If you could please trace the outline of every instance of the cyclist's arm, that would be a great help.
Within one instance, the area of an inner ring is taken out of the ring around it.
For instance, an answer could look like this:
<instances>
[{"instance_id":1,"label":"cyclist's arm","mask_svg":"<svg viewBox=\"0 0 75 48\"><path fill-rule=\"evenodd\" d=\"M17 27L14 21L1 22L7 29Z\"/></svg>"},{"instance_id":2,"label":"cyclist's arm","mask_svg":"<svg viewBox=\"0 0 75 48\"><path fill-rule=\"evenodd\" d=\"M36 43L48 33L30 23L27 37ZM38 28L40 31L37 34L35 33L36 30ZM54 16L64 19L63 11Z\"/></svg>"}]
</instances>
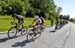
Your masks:
<instances>
[{"instance_id":1,"label":"cyclist's arm","mask_svg":"<svg viewBox=\"0 0 75 48\"><path fill-rule=\"evenodd\" d=\"M11 22L15 23L16 22L16 18L13 18L13 21Z\"/></svg>"},{"instance_id":2,"label":"cyclist's arm","mask_svg":"<svg viewBox=\"0 0 75 48\"><path fill-rule=\"evenodd\" d=\"M36 22L36 20L33 20L32 25L33 26L35 26Z\"/></svg>"},{"instance_id":3,"label":"cyclist's arm","mask_svg":"<svg viewBox=\"0 0 75 48\"><path fill-rule=\"evenodd\" d=\"M36 23L35 22L35 20L33 20L32 24Z\"/></svg>"}]
</instances>

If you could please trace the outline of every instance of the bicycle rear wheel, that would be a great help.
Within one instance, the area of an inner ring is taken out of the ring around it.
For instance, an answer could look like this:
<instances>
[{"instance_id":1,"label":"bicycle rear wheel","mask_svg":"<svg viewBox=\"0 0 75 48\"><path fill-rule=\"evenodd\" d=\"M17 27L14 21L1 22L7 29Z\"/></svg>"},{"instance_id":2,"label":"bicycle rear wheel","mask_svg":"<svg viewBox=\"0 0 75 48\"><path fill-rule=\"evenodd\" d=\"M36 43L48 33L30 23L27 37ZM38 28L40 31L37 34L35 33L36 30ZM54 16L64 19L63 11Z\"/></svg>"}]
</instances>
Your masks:
<instances>
[{"instance_id":1,"label":"bicycle rear wheel","mask_svg":"<svg viewBox=\"0 0 75 48\"><path fill-rule=\"evenodd\" d=\"M25 26L22 28L21 35L23 35L27 34L28 28L29 27Z\"/></svg>"},{"instance_id":2,"label":"bicycle rear wheel","mask_svg":"<svg viewBox=\"0 0 75 48\"><path fill-rule=\"evenodd\" d=\"M17 33L17 31L15 27L11 27L8 31L8 37L9 39L15 37L16 37Z\"/></svg>"}]
</instances>

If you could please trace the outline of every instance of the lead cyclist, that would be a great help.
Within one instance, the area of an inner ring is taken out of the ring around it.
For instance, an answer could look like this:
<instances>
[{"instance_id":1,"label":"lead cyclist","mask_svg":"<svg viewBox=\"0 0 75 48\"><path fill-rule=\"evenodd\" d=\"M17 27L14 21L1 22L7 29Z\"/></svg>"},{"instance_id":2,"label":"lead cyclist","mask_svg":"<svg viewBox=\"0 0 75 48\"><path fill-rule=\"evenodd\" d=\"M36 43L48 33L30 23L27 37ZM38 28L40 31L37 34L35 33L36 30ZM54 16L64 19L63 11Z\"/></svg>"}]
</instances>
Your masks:
<instances>
[{"instance_id":1,"label":"lead cyclist","mask_svg":"<svg viewBox=\"0 0 75 48\"><path fill-rule=\"evenodd\" d=\"M16 23L17 25L17 29L21 30L23 26L24 21L24 17L20 15L17 15L15 12L13 15L12 13L13 22L11 23ZM15 22L17 18L18 22L17 23Z\"/></svg>"}]
</instances>

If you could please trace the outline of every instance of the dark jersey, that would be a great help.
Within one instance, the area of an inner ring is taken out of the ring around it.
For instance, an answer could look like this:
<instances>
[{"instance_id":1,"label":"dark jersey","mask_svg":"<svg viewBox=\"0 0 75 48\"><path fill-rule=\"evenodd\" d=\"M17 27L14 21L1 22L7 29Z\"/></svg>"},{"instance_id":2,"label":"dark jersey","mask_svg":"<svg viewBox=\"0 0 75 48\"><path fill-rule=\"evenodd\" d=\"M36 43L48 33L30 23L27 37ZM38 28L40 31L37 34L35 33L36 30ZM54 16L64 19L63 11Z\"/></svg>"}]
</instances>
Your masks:
<instances>
[{"instance_id":1,"label":"dark jersey","mask_svg":"<svg viewBox=\"0 0 75 48\"><path fill-rule=\"evenodd\" d=\"M19 15L16 15L16 19L17 18L19 23L23 23L24 21L24 20L23 16Z\"/></svg>"},{"instance_id":2,"label":"dark jersey","mask_svg":"<svg viewBox=\"0 0 75 48\"><path fill-rule=\"evenodd\" d=\"M43 17L40 18L42 22L43 25L44 23L44 18Z\"/></svg>"}]
</instances>

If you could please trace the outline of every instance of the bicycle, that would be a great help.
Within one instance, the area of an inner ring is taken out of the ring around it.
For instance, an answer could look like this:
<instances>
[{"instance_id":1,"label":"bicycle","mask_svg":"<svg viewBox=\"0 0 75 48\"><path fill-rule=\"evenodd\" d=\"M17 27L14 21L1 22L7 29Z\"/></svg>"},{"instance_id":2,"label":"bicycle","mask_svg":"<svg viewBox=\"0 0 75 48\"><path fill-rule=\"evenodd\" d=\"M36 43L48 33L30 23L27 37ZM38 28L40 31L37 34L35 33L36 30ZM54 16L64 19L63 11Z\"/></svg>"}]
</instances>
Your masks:
<instances>
[{"instance_id":1,"label":"bicycle","mask_svg":"<svg viewBox=\"0 0 75 48\"><path fill-rule=\"evenodd\" d=\"M36 28L33 28L36 26L29 25L29 27L31 27L27 33L27 38L26 36L27 40L27 41L36 39L40 37L41 36L41 32L42 32L44 28L40 28L42 27L40 26Z\"/></svg>"},{"instance_id":2,"label":"bicycle","mask_svg":"<svg viewBox=\"0 0 75 48\"><path fill-rule=\"evenodd\" d=\"M21 29L17 29L17 23L13 23L16 25L14 26L9 29L7 35L8 33L8 38L10 39L17 36L17 33L21 32L21 35L25 35L27 33L28 29L28 27L26 26L22 26L22 28Z\"/></svg>"}]
</instances>

